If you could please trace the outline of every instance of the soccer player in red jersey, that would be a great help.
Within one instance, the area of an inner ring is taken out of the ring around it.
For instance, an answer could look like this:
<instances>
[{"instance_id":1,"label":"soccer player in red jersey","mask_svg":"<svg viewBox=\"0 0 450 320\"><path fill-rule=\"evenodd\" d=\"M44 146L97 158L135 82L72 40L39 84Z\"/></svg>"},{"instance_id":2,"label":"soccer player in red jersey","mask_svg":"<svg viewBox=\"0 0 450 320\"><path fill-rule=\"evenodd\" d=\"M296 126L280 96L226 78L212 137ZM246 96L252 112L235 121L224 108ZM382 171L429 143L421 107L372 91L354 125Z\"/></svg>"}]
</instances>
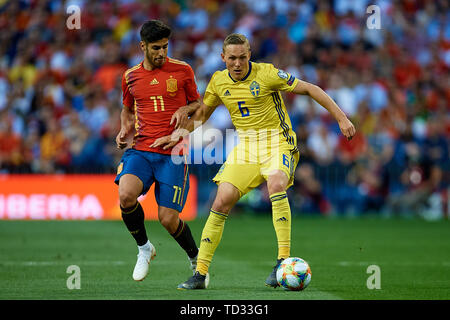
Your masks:
<instances>
[{"instance_id":1,"label":"soccer player in red jersey","mask_svg":"<svg viewBox=\"0 0 450 320\"><path fill-rule=\"evenodd\" d=\"M195 81L193 69L186 63L167 57L168 44L171 31L170 27L157 20L150 20L143 25L140 32L141 39L140 46L144 54L144 60L124 73L122 78L123 106L121 114L121 128L116 138L117 147L123 149L130 146L124 153L118 167L115 183L119 185L119 197L123 220L138 245L138 258L133 274L133 279L139 281L144 279L148 272L150 262L156 254L155 247L148 239L144 223L144 212L138 200L139 196L145 194L155 182L155 195L158 206L158 216L160 222L186 252L191 265L191 269L195 271L198 248L187 224L178 217L183 208L189 188L188 168L182 156L175 162L170 150L164 150L160 147L154 148L149 147L158 138L169 134L176 128L183 125L200 105L200 98Z\"/></svg>"}]
</instances>

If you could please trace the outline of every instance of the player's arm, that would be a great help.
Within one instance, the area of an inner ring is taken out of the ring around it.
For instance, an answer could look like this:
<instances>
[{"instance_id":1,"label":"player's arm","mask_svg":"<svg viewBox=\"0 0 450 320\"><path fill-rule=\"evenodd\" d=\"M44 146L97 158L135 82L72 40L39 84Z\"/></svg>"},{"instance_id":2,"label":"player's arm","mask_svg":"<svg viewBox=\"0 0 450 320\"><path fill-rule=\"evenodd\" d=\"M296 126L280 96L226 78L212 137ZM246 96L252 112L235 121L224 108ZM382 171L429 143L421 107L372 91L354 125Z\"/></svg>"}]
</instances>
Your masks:
<instances>
[{"instance_id":1,"label":"player's arm","mask_svg":"<svg viewBox=\"0 0 450 320\"><path fill-rule=\"evenodd\" d=\"M116 144L118 148L123 149L128 146L128 140L131 134L134 133L135 127L135 101L134 97L130 92L127 80L127 76L130 72L125 72L122 77L122 105L123 105L120 117L120 130L116 138Z\"/></svg>"},{"instance_id":2,"label":"player's arm","mask_svg":"<svg viewBox=\"0 0 450 320\"><path fill-rule=\"evenodd\" d=\"M202 102L200 106L195 112L187 121L184 127L181 127L175 130L172 134L156 139L152 145L149 147L154 148L162 146L164 150L168 149L174 146L184 137L188 135L208 120L216 108L218 106L209 106Z\"/></svg>"},{"instance_id":3,"label":"player's arm","mask_svg":"<svg viewBox=\"0 0 450 320\"><path fill-rule=\"evenodd\" d=\"M194 131L195 129L199 127L208 120L216 108L218 106L209 106L202 102L200 108L198 108L194 114L189 120L184 128L185 129L190 132Z\"/></svg>"},{"instance_id":4,"label":"player's arm","mask_svg":"<svg viewBox=\"0 0 450 320\"><path fill-rule=\"evenodd\" d=\"M335 119L338 123L341 131L348 140L352 139L356 132L356 130L354 126L343 111L339 107L329 95L322 89L316 85L303 81L298 81L297 85L296 85L292 91L294 94L308 95L318 103L330 112Z\"/></svg>"},{"instance_id":5,"label":"player's arm","mask_svg":"<svg viewBox=\"0 0 450 320\"><path fill-rule=\"evenodd\" d=\"M200 98L190 102L185 106L180 107L173 115L171 119L170 125L172 125L175 121L175 129L181 128L186 126L188 118L194 114L200 106L201 102Z\"/></svg>"},{"instance_id":6,"label":"player's arm","mask_svg":"<svg viewBox=\"0 0 450 320\"><path fill-rule=\"evenodd\" d=\"M185 127L187 122L188 118L194 114L200 106L201 101L193 70L189 65L186 65L184 69L185 79L184 83L185 83L184 87L186 95L187 105L179 108L173 115L171 119L170 124L171 125L175 122L175 129Z\"/></svg>"},{"instance_id":7,"label":"player's arm","mask_svg":"<svg viewBox=\"0 0 450 320\"><path fill-rule=\"evenodd\" d=\"M215 77L220 72L216 72L212 77L207 87L202 101L199 108L195 112L186 123L185 125L177 129L170 135L156 139L154 143L149 147L160 147L162 146L165 150L174 146L178 143L180 139L187 135L208 120L213 112L217 106L223 103L217 94L215 87Z\"/></svg>"},{"instance_id":8,"label":"player's arm","mask_svg":"<svg viewBox=\"0 0 450 320\"><path fill-rule=\"evenodd\" d=\"M125 106L123 106L120 117L121 122L120 120L121 125L120 130L117 136L116 137L116 143L118 148L122 149L126 147L127 147L128 143L127 141L131 133L133 133L135 128L135 118L134 111L133 111L129 108Z\"/></svg>"}]
</instances>

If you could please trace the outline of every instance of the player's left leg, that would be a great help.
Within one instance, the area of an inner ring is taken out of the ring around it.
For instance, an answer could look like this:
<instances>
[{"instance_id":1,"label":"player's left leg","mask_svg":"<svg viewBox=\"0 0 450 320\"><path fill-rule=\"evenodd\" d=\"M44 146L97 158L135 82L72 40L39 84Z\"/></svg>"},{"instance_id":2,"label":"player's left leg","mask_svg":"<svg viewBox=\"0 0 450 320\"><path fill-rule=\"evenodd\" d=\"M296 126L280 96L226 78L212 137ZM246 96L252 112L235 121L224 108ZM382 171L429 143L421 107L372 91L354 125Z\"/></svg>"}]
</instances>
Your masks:
<instances>
[{"instance_id":1,"label":"player's left leg","mask_svg":"<svg viewBox=\"0 0 450 320\"><path fill-rule=\"evenodd\" d=\"M276 170L268 176L267 185L272 207L272 219L276 234L278 243L278 254L277 259L287 259L290 255L290 244L291 222L291 211L286 191L289 180L289 178L284 171Z\"/></svg>"},{"instance_id":2,"label":"player's left leg","mask_svg":"<svg viewBox=\"0 0 450 320\"><path fill-rule=\"evenodd\" d=\"M177 242L181 248L185 251L188 257L190 263L190 267L194 274L197 264L198 248L193 237L190 229L187 223L179 218L179 213L176 209L165 207L160 205L158 208L158 217L160 222L169 233Z\"/></svg>"},{"instance_id":3,"label":"player's left leg","mask_svg":"<svg viewBox=\"0 0 450 320\"><path fill-rule=\"evenodd\" d=\"M286 154L280 153L281 157L274 157L275 160L267 167L263 169L269 170L267 176L267 185L270 198L272 205L272 219L277 239L278 249L277 261L271 273L268 277L265 282L267 286L275 287L279 286L276 280L276 271L279 265L282 261L290 256L291 236L291 212L287 194L286 191L293 183L293 174L298 161L298 154L291 154L290 157Z\"/></svg>"},{"instance_id":4,"label":"player's left leg","mask_svg":"<svg viewBox=\"0 0 450 320\"><path fill-rule=\"evenodd\" d=\"M158 216L160 222L178 243L183 250L187 253L190 263L191 271L195 270L198 252L198 248L193 237L190 229L187 223L179 218L179 215L183 210L189 190L189 177L188 166L186 162L186 158L180 156L170 155L158 155L158 160L155 164L155 195L156 200L158 204Z\"/></svg>"},{"instance_id":5,"label":"player's left leg","mask_svg":"<svg viewBox=\"0 0 450 320\"><path fill-rule=\"evenodd\" d=\"M278 248L278 252L277 261L271 273L268 277L265 282L267 286L275 287L279 286L276 279L276 270L281 262L290 256L291 217L291 213L287 195L286 193L286 189L289 179L284 171L276 170L268 176L267 184L270 198L272 205L272 219L277 238Z\"/></svg>"}]
</instances>

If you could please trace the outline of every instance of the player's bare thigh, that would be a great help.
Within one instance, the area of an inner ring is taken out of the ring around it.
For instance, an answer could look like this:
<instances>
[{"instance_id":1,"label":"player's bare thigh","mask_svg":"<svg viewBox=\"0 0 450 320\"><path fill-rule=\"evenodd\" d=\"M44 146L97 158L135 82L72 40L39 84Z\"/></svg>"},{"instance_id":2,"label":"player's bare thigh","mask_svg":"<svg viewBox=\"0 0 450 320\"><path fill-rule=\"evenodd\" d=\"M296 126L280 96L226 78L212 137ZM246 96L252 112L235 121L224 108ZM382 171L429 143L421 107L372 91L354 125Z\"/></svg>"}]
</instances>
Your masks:
<instances>
[{"instance_id":1,"label":"player's bare thigh","mask_svg":"<svg viewBox=\"0 0 450 320\"><path fill-rule=\"evenodd\" d=\"M275 193L286 191L287 186L289 182L289 178L285 172L284 171L275 169L268 176L267 180L267 184L269 195L271 195Z\"/></svg>"},{"instance_id":2,"label":"player's bare thigh","mask_svg":"<svg viewBox=\"0 0 450 320\"><path fill-rule=\"evenodd\" d=\"M143 188L143 182L136 176L132 174L124 174L119 181L119 196L120 204L122 208L128 208L136 204L137 199L141 193Z\"/></svg>"},{"instance_id":3,"label":"player's bare thigh","mask_svg":"<svg viewBox=\"0 0 450 320\"><path fill-rule=\"evenodd\" d=\"M212 210L222 213L228 213L240 198L240 193L238 189L232 184L228 182L223 182L219 184L216 196L212 206Z\"/></svg>"}]
</instances>

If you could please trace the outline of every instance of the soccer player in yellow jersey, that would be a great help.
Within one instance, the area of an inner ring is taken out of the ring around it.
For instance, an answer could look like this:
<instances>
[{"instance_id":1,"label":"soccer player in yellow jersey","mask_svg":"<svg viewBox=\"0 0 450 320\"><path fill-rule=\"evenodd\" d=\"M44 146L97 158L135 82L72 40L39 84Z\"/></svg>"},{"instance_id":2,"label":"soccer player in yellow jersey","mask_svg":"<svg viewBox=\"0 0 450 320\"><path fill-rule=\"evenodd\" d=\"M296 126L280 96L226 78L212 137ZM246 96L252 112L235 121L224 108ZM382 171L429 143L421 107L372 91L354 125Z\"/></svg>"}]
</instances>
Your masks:
<instances>
[{"instance_id":1,"label":"soccer player in yellow jersey","mask_svg":"<svg viewBox=\"0 0 450 320\"><path fill-rule=\"evenodd\" d=\"M302 81L268 63L255 63L250 61L251 52L249 43L246 37L240 34L230 34L224 41L221 57L227 66L225 70L215 72L207 86L202 105L190 119L186 129L190 132L207 120L218 105L223 104L228 108L232 121L238 132L240 142L231 152L213 180L218 184L217 194L202 233L197 263L196 273L185 282L179 285L178 289L204 289L206 276L214 253L221 239L225 222L231 209L244 194L266 181L272 205L272 218L278 244L278 253L276 265L264 283L268 286L277 288L276 270L282 260L290 256L291 213L286 191L293 183L293 175L299 159L296 137L280 92L286 91L309 96L329 111L338 123L341 131L349 140L355 135L355 128L344 113L328 95L318 86ZM174 146L187 131L178 129L171 135L156 140L153 146L163 145L167 148Z\"/></svg>"}]
</instances>

